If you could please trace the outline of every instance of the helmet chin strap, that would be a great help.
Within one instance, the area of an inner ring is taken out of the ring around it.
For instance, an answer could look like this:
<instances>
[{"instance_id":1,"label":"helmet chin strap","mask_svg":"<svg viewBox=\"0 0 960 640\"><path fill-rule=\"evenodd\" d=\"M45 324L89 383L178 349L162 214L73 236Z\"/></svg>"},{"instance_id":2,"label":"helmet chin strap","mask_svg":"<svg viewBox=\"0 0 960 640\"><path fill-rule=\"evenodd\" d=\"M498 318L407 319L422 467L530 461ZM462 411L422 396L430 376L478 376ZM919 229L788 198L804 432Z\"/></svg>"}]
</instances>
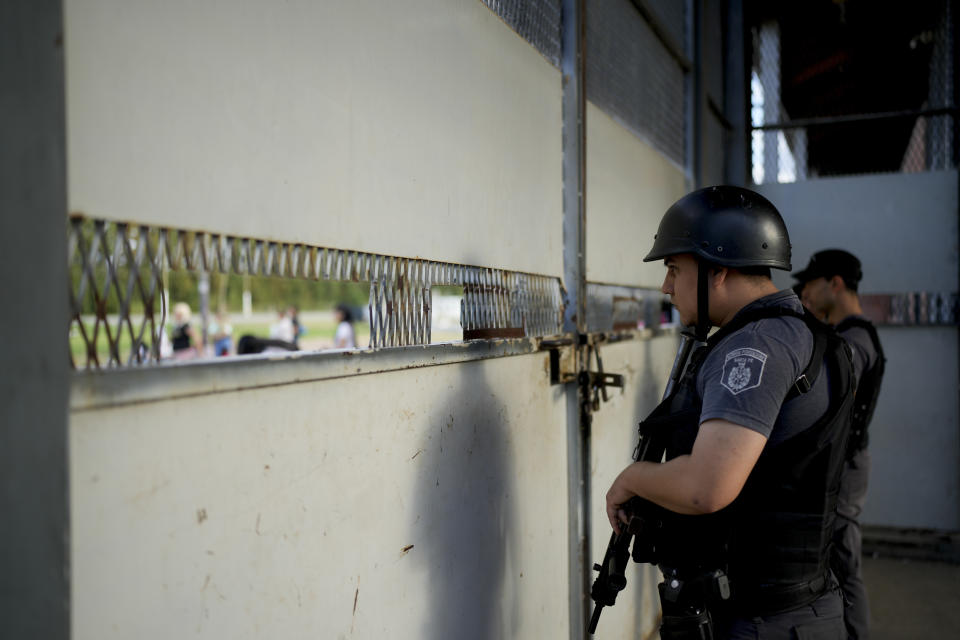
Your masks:
<instances>
[{"instance_id":1,"label":"helmet chin strap","mask_svg":"<svg viewBox=\"0 0 960 640\"><path fill-rule=\"evenodd\" d=\"M697 299L697 317L694 334L697 341L706 342L708 332L710 328L708 290L708 265L706 261L698 258Z\"/></svg>"}]
</instances>

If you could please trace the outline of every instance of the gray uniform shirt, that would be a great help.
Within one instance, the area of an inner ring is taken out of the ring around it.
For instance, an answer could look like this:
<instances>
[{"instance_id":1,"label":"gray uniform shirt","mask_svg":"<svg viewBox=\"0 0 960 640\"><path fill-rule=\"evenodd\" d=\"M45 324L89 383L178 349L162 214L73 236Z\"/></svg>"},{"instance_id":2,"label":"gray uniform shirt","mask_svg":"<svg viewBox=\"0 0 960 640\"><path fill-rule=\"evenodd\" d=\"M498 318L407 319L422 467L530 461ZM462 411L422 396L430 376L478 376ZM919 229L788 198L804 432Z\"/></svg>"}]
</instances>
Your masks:
<instances>
[{"instance_id":1,"label":"gray uniform shirt","mask_svg":"<svg viewBox=\"0 0 960 640\"><path fill-rule=\"evenodd\" d=\"M793 317L764 318L751 323L721 340L708 355L699 372L697 382L698 392L703 401L700 422L715 419L723 419L755 431L767 437L770 444L781 442L811 426L826 412L829 402L829 377L826 367L821 368L820 374L810 391L785 402L788 393L809 363L813 349L813 336L802 320ZM781 306L799 312L804 311L801 302L792 290L784 290L764 297L744 307L737 315L752 309Z\"/></svg>"}]
</instances>

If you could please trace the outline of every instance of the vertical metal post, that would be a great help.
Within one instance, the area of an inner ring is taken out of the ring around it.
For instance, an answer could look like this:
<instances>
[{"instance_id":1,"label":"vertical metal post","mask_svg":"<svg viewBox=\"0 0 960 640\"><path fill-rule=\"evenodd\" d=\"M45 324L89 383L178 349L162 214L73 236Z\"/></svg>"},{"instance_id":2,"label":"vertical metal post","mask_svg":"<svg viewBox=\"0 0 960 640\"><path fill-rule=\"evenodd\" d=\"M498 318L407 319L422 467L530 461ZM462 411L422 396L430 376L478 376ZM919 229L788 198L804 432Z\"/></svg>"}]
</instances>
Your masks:
<instances>
[{"instance_id":1,"label":"vertical metal post","mask_svg":"<svg viewBox=\"0 0 960 640\"><path fill-rule=\"evenodd\" d=\"M0 635L6 638L41 638L57 640L69 638L69 530L67 432L69 394L66 142L63 37L63 10L60 0L12 0L0 3L0 179L0 269L4 282L2 289L6 313L0 315L0 364L0 390L0 520Z\"/></svg>"},{"instance_id":2,"label":"vertical metal post","mask_svg":"<svg viewBox=\"0 0 960 640\"><path fill-rule=\"evenodd\" d=\"M700 45L700 0L686 0L685 54L692 62L690 69L686 72L684 80L685 88L685 163L688 190L700 187L702 172L701 166L702 146L701 136L702 126L703 99L701 78Z\"/></svg>"},{"instance_id":3,"label":"vertical metal post","mask_svg":"<svg viewBox=\"0 0 960 640\"><path fill-rule=\"evenodd\" d=\"M745 28L743 0L728 0L726 4L725 39L726 44L724 74L724 110L733 127L729 133L726 147L725 168L724 174L726 183L741 186L746 185L750 166L749 89L750 68L745 54L747 34Z\"/></svg>"},{"instance_id":4,"label":"vertical metal post","mask_svg":"<svg viewBox=\"0 0 960 640\"><path fill-rule=\"evenodd\" d=\"M949 40L951 44L952 68L952 85L953 91L952 100L954 105L960 104L960 48L956 41L960 28L960 12L954 10L950 12L947 27L949 31ZM956 213L956 220L960 223L960 123L956 114L951 116L954 139L951 158L952 166L957 184L957 195L958 209ZM955 286L960 288L960 264L958 264L957 280ZM960 347L958 347L956 366L960 367ZM958 402L957 409L960 413L960 394L958 394ZM956 499L960 505L960 495ZM960 475L960 468L955 472ZM957 332L960 333L960 326L958 326ZM959 236L955 241L960 240Z\"/></svg>"},{"instance_id":5,"label":"vertical metal post","mask_svg":"<svg viewBox=\"0 0 960 640\"><path fill-rule=\"evenodd\" d=\"M578 371L586 371L586 348L581 339L586 336L586 218L585 202L586 182L586 149L585 42L586 8L584 0L563 0L562 10L563 154L563 230L564 282L567 297L564 315L564 331L576 335L576 359ZM589 493L590 428L589 414L581 410L587 400L583 387L578 384L567 387L568 510L569 572L569 611L571 639L584 638L589 614Z\"/></svg>"},{"instance_id":6,"label":"vertical metal post","mask_svg":"<svg viewBox=\"0 0 960 640\"><path fill-rule=\"evenodd\" d=\"M201 271L198 275L198 288L201 323L201 344L199 345L200 353L206 356L206 350L209 340L208 334L210 313L210 276L209 271Z\"/></svg>"},{"instance_id":7,"label":"vertical metal post","mask_svg":"<svg viewBox=\"0 0 960 640\"><path fill-rule=\"evenodd\" d=\"M758 71L763 92L763 124L775 124L780 122L780 42L779 23L771 20L761 25L758 45L759 53L759 67ZM778 183L779 167L779 129L764 130L763 138L764 142L763 166L764 172L763 183Z\"/></svg>"}]
</instances>

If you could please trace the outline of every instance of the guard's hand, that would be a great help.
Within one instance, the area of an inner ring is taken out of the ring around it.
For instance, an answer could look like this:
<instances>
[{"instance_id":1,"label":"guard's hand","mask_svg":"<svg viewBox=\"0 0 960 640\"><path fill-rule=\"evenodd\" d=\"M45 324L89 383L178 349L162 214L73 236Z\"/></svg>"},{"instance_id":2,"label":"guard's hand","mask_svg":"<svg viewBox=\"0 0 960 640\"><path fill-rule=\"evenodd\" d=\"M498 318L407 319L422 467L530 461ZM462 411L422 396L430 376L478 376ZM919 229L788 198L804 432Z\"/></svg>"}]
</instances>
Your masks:
<instances>
[{"instance_id":1,"label":"guard's hand","mask_svg":"<svg viewBox=\"0 0 960 640\"><path fill-rule=\"evenodd\" d=\"M621 533L620 524L628 522L628 517L624 510L621 508L623 504L636 495L636 493L627 488L624 477L629 468L628 466L615 480L606 494L606 508L608 519L612 527L617 534Z\"/></svg>"}]
</instances>

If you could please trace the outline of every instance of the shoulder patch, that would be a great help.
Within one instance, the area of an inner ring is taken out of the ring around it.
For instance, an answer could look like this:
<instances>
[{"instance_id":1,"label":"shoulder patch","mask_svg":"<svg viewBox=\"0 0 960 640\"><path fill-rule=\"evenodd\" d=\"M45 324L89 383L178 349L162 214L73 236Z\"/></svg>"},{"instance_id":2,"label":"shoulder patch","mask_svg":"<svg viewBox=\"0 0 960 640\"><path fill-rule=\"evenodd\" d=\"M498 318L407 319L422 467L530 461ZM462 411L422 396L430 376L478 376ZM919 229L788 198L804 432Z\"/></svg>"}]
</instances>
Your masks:
<instances>
[{"instance_id":1,"label":"shoulder patch","mask_svg":"<svg viewBox=\"0 0 960 640\"><path fill-rule=\"evenodd\" d=\"M721 384L733 394L736 395L742 392L756 387L760 384L767 354L752 348L739 348L728 353L725 358L722 374Z\"/></svg>"}]
</instances>

